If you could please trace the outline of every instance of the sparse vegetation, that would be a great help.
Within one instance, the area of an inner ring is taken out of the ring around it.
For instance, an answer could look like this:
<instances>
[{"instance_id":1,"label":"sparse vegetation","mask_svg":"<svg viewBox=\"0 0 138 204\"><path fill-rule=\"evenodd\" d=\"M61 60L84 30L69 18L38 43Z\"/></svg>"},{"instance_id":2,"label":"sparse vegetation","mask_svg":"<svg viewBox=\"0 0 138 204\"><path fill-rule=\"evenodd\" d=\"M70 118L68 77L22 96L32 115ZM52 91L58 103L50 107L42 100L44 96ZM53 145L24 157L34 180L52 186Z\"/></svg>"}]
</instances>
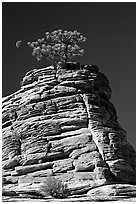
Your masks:
<instances>
[{"instance_id":1,"label":"sparse vegetation","mask_svg":"<svg viewBox=\"0 0 138 204\"><path fill-rule=\"evenodd\" d=\"M47 177L45 182L42 185L40 189L40 191L41 191L43 195L48 196L52 196L54 198L66 198L69 194L67 187L68 186L61 181L62 180L57 179L53 176L48 176L50 177Z\"/></svg>"}]
</instances>

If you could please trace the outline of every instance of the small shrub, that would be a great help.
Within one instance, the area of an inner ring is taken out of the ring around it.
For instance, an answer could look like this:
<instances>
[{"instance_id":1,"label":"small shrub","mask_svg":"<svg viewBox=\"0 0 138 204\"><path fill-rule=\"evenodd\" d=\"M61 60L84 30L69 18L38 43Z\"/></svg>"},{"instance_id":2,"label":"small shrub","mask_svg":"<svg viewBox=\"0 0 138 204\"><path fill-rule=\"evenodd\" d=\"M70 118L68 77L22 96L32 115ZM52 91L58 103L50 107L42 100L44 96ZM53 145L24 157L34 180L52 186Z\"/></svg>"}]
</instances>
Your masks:
<instances>
[{"instance_id":1,"label":"small shrub","mask_svg":"<svg viewBox=\"0 0 138 204\"><path fill-rule=\"evenodd\" d=\"M65 184L60 180L55 178L56 177L50 176L48 177L47 177L46 181L43 183L40 189L41 192L46 196L51 196L55 198L65 198L67 197L69 193L67 189L67 185Z\"/></svg>"}]
</instances>

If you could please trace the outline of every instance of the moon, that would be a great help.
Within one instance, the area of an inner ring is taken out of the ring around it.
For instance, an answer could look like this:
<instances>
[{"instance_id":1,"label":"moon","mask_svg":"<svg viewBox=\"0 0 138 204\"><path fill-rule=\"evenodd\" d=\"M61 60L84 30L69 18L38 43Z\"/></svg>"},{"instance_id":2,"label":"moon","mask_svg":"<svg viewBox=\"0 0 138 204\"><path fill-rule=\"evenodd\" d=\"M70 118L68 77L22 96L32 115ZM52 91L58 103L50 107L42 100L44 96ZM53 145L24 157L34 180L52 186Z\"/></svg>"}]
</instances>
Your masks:
<instances>
[{"instance_id":1,"label":"moon","mask_svg":"<svg viewBox=\"0 0 138 204\"><path fill-rule=\"evenodd\" d=\"M19 48L21 44L22 41L20 40L19 39L16 43L16 47Z\"/></svg>"}]
</instances>

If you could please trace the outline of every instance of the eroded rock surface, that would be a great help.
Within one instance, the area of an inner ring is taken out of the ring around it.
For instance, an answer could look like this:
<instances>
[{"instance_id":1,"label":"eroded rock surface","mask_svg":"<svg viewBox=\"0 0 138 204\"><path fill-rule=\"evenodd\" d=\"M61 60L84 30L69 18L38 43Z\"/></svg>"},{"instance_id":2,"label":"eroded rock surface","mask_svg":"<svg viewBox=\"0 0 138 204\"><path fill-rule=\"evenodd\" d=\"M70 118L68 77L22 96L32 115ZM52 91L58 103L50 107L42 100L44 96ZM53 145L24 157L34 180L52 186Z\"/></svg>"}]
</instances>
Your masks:
<instances>
[{"instance_id":1,"label":"eroded rock surface","mask_svg":"<svg viewBox=\"0 0 138 204\"><path fill-rule=\"evenodd\" d=\"M16 92L8 96L3 98L3 113L2 117L3 127L3 144L2 148L3 168L3 192L15 192L16 194L20 192L39 192L39 187L49 175L57 177L66 182L72 194L85 193L89 190L105 184L117 183L135 184L135 152L132 146L127 142L126 133L118 123L116 109L110 101L111 93L108 80L104 74L100 72L97 66L91 65L81 65L73 63L68 63L67 66L55 71L52 66L44 68L32 70L26 74L21 83L21 88Z\"/></svg>"},{"instance_id":2,"label":"eroded rock surface","mask_svg":"<svg viewBox=\"0 0 138 204\"><path fill-rule=\"evenodd\" d=\"M100 201L110 200L113 201L118 200L122 198L127 200L127 199L136 197L136 187L132 185L126 184L110 184L112 185L107 185L98 187L94 189L92 189L89 191L88 191L87 195L93 199L93 200Z\"/></svg>"}]
</instances>

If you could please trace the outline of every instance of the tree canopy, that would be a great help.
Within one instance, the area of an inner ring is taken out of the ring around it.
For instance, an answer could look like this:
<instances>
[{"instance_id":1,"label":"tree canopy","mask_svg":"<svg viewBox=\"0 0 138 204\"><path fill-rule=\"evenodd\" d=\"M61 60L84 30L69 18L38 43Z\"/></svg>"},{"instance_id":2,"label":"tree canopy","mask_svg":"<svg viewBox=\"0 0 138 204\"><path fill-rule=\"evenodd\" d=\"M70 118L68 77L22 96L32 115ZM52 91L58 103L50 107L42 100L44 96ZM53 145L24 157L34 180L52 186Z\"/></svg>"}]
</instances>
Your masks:
<instances>
[{"instance_id":1,"label":"tree canopy","mask_svg":"<svg viewBox=\"0 0 138 204\"><path fill-rule=\"evenodd\" d=\"M66 64L68 60L68 59L79 56L82 56L84 52L84 50L80 48L79 43L87 41L86 40L86 36L85 38L82 34L75 30L76 31L68 31L59 29L52 32L46 32L44 37L39 39L36 40L38 41L30 42L26 43L33 49L32 54L32 55L36 57L37 60L41 60L43 56L44 57L52 63L52 65L57 66L58 63L61 63Z\"/></svg>"}]
</instances>

